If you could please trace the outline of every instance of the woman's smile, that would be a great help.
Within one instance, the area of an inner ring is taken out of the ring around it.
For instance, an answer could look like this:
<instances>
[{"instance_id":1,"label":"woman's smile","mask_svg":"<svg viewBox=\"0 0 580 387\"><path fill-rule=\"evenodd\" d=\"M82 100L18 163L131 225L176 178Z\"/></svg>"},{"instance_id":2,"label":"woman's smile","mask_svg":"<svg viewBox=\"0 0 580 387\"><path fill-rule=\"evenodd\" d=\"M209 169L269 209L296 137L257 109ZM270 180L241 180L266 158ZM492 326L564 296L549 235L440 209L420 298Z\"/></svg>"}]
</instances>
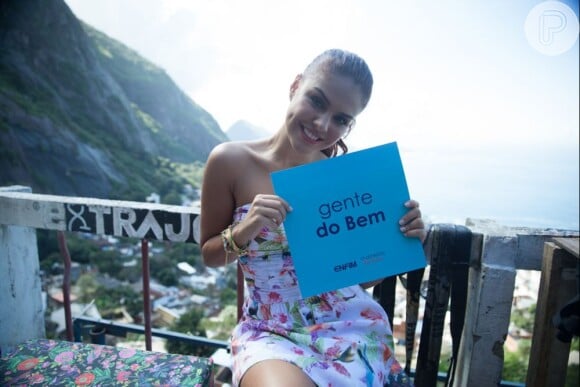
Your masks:
<instances>
[{"instance_id":1,"label":"woman's smile","mask_svg":"<svg viewBox=\"0 0 580 387\"><path fill-rule=\"evenodd\" d=\"M317 136L317 135L306 127L304 126L302 126L302 131L307 140L310 140L307 142L315 143L322 140Z\"/></svg>"}]
</instances>

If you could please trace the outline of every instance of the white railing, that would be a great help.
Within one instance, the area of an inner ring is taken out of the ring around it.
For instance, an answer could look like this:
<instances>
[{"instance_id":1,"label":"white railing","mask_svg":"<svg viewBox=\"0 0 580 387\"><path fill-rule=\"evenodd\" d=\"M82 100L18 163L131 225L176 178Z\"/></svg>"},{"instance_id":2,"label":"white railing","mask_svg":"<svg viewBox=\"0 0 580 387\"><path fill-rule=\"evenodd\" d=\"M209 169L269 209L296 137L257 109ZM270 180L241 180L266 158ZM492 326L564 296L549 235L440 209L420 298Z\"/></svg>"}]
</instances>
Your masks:
<instances>
[{"instance_id":1,"label":"white railing","mask_svg":"<svg viewBox=\"0 0 580 387\"><path fill-rule=\"evenodd\" d=\"M44 337L44 320L42 313L38 257L34 228L64 231L76 231L133 238L197 243L199 239L199 212L196 208L147 203L33 194L25 187L0 187L0 303L2 311L0 318L0 348L32 338ZM574 246L578 258L578 231L544 231L520 229L508 235L489 235L475 230L472 235L466 316L454 377L454 386L496 386L501 383L503 364L503 345L507 336L517 270L542 270L543 281L539 292L552 294L554 286L564 289L575 288L576 280L568 257L564 266L559 263L547 271L546 262L554 256L574 255ZM550 351L569 352L569 345L555 343L551 338L555 333L555 327L542 327L539 331L545 344L548 339L550 348L538 344L539 338L534 338L533 347L543 355L529 359L537 369L530 368L528 386L535 380L559 380L537 364L538 359L546 359ZM545 320L571 298L569 291L561 290L555 297L539 294L537 324ZM574 237L568 247L562 247L554 237ZM551 366L559 370L560 364Z\"/></svg>"}]
</instances>

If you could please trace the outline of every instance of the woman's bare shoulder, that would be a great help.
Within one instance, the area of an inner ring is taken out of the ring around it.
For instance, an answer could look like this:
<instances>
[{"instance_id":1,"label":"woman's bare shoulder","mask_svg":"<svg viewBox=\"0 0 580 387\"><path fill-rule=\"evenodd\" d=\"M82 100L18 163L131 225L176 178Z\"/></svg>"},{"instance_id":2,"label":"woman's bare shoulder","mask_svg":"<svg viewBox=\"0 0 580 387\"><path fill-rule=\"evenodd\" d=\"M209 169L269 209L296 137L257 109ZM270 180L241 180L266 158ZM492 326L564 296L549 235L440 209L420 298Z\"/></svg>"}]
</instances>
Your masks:
<instances>
[{"instance_id":1,"label":"woman's bare shoulder","mask_svg":"<svg viewBox=\"0 0 580 387\"><path fill-rule=\"evenodd\" d=\"M212 149L208 158L208 162L215 162L221 164L227 164L233 166L240 166L255 159L261 147L260 142L251 142L233 141L231 142L226 142L219 144Z\"/></svg>"}]
</instances>

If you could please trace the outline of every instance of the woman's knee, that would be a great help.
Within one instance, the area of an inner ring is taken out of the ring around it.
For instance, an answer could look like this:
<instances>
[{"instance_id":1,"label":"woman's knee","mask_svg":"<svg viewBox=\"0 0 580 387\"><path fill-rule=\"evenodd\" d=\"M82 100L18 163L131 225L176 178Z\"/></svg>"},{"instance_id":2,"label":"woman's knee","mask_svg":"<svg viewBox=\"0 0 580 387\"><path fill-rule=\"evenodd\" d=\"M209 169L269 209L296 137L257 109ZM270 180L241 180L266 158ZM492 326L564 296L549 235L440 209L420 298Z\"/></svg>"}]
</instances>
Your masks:
<instances>
[{"instance_id":1,"label":"woman's knee","mask_svg":"<svg viewBox=\"0 0 580 387\"><path fill-rule=\"evenodd\" d=\"M281 360L264 360L254 365L247 370L241 380L240 387L316 387L312 380L297 366L291 363Z\"/></svg>"}]
</instances>

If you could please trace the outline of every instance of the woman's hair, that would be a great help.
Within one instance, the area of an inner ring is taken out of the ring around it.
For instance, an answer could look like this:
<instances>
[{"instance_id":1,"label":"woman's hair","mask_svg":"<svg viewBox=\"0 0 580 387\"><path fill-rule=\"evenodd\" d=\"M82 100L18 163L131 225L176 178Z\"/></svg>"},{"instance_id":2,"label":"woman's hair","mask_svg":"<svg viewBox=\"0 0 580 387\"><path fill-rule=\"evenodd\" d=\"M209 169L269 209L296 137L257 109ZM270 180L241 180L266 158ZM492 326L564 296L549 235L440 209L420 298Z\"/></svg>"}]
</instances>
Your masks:
<instances>
[{"instance_id":1,"label":"woman's hair","mask_svg":"<svg viewBox=\"0 0 580 387\"><path fill-rule=\"evenodd\" d=\"M322 70L338 75L345 76L353 80L354 83L359 86L362 96L362 108L364 109L368 103L372 94L373 78L370 69L364 60L356 54L340 49L330 49L317 56L306 68L302 74L307 77L317 71ZM333 146L322 151L329 157L333 157L337 155L339 146L344 154L349 150L343 140L343 139L339 139Z\"/></svg>"}]
</instances>

